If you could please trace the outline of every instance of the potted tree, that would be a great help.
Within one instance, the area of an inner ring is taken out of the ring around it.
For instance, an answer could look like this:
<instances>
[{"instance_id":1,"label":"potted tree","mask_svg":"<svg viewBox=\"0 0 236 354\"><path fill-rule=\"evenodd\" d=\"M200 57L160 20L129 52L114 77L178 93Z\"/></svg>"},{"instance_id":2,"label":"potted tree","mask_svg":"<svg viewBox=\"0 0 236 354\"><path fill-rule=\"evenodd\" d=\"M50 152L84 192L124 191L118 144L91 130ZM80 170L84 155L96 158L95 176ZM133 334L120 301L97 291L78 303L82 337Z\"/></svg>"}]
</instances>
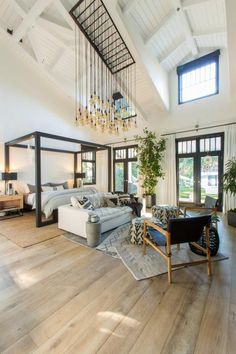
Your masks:
<instances>
[{"instance_id":1,"label":"potted tree","mask_svg":"<svg viewBox=\"0 0 236 354\"><path fill-rule=\"evenodd\" d=\"M225 192L231 194L232 196L236 196L236 159L232 157L232 159L227 161L226 166L225 172L223 176L224 188ZM236 207L235 209L231 209L227 211L228 224L234 227L236 227Z\"/></svg>"},{"instance_id":2,"label":"potted tree","mask_svg":"<svg viewBox=\"0 0 236 354\"><path fill-rule=\"evenodd\" d=\"M162 161L164 152L166 148L166 140L162 138L158 142L155 133L146 128L143 130L144 134L143 136L136 135L135 139L138 143L137 153L138 161L139 173L142 179L142 186L144 190L144 196L146 200L146 206L149 208L156 204L156 198L155 189L159 178L163 178L164 174L162 166Z\"/></svg>"}]
</instances>

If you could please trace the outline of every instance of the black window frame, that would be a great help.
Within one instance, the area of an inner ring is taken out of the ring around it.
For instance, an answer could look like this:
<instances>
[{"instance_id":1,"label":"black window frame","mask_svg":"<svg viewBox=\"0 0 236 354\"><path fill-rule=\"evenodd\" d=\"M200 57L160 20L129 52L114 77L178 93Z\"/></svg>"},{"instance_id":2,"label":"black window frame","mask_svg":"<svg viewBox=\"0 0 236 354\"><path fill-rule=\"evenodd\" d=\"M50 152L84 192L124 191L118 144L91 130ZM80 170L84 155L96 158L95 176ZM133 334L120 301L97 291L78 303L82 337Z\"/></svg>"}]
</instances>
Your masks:
<instances>
[{"instance_id":1,"label":"black window frame","mask_svg":"<svg viewBox=\"0 0 236 354\"><path fill-rule=\"evenodd\" d=\"M219 94L219 62L220 50L217 50L213 52L199 58L187 63L177 67L178 83L178 104L180 105L195 101L202 99ZM182 98L182 75L186 73L199 68L206 65L210 64L212 63L216 63L216 92L211 94L192 99L187 101L183 101Z\"/></svg>"},{"instance_id":2,"label":"black window frame","mask_svg":"<svg viewBox=\"0 0 236 354\"><path fill-rule=\"evenodd\" d=\"M128 155L128 151L130 148L134 148L137 149L138 145L136 144L133 145L121 146L113 148L113 191L114 193L123 194L127 194L128 192L128 170L127 165L128 167L128 162L133 162L131 161L138 162L137 154L136 157L129 158ZM115 188L115 164L117 163L124 163L124 179L123 183L124 183L123 187L124 191L116 191ZM116 158L116 151L118 150L126 150L125 157L126 158Z\"/></svg>"},{"instance_id":3,"label":"black window frame","mask_svg":"<svg viewBox=\"0 0 236 354\"><path fill-rule=\"evenodd\" d=\"M87 182L83 181L83 185L92 185L96 184L96 151L83 151L81 154L81 169L82 173L86 173L87 172L83 170L83 162L91 163L95 166L94 167L92 170L94 171L94 173L92 177L92 182ZM90 159L83 158L83 154L90 153L92 152L93 153L93 157L94 158Z\"/></svg>"}]
</instances>

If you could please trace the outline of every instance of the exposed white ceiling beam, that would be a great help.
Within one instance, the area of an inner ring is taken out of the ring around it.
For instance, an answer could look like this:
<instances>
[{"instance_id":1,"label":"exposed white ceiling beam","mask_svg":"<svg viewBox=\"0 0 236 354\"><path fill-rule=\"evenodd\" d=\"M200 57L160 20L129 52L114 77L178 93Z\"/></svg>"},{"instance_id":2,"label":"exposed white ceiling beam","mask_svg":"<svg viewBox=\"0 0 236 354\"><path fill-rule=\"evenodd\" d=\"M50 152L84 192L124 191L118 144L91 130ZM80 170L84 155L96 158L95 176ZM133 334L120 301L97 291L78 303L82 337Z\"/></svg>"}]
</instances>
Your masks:
<instances>
[{"instance_id":1,"label":"exposed white ceiling beam","mask_svg":"<svg viewBox=\"0 0 236 354\"><path fill-rule=\"evenodd\" d=\"M75 31L75 23L70 15L67 10L61 2L60 0L54 0L54 5L57 9L57 10L61 15L73 31Z\"/></svg>"},{"instance_id":2,"label":"exposed white ceiling beam","mask_svg":"<svg viewBox=\"0 0 236 354\"><path fill-rule=\"evenodd\" d=\"M17 2L16 0L9 0L9 1L11 5L18 14L19 15L23 18L25 17L26 13L23 9Z\"/></svg>"},{"instance_id":3,"label":"exposed white ceiling beam","mask_svg":"<svg viewBox=\"0 0 236 354\"><path fill-rule=\"evenodd\" d=\"M193 6L197 6L211 1L212 0L182 0L182 7L185 11L186 10L191 7Z\"/></svg>"},{"instance_id":4,"label":"exposed white ceiling beam","mask_svg":"<svg viewBox=\"0 0 236 354\"><path fill-rule=\"evenodd\" d=\"M145 43L146 44L152 40L154 36L156 36L158 32L172 20L175 15L176 17L176 12L174 9L170 11L162 20L149 34L145 39L144 41Z\"/></svg>"},{"instance_id":5,"label":"exposed white ceiling beam","mask_svg":"<svg viewBox=\"0 0 236 354\"><path fill-rule=\"evenodd\" d=\"M193 56L196 56L198 53L198 49L194 39L192 35L192 32L187 16L182 7L182 4L180 0L172 0L173 5L180 19L180 23L182 27L183 31L184 34L189 45L190 45Z\"/></svg>"},{"instance_id":6,"label":"exposed white ceiling beam","mask_svg":"<svg viewBox=\"0 0 236 354\"><path fill-rule=\"evenodd\" d=\"M37 0L30 10L26 15L24 19L17 29L13 35L13 36L16 41L20 41L24 36L30 28L32 28L36 20L44 10L47 6L48 7L52 0Z\"/></svg>"},{"instance_id":7,"label":"exposed white ceiling beam","mask_svg":"<svg viewBox=\"0 0 236 354\"><path fill-rule=\"evenodd\" d=\"M42 54L40 46L38 44L39 41L38 40L37 30L35 28L30 31L29 31L27 35L31 46L33 50L34 54L39 65L44 66L44 56Z\"/></svg>"},{"instance_id":8,"label":"exposed white ceiling beam","mask_svg":"<svg viewBox=\"0 0 236 354\"><path fill-rule=\"evenodd\" d=\"M215 35L226 35L226 30L224 29L217 29L207 32L193 32L192 36L196 39L201 37L205 37Z\"/></svg>"},{"instance_id":9,"label":"exposed white ceiling beam","mask_svg":"<svg viewBox=\"0 0 236 354\"><path fill-rule=\"evenodd\" d=\"M8 35L1 27L0 30L0 35L1 37L9 47L13 48L18 55L23 58L31 65L43 75L53 86L56 89L62 94L62 92L64 97L65 95L71 99L72 99L72 94L65 90L65 87L58 83L58 82L53 76L46 68L42 66L40 62L36 61L27 51L23 49L19 42L16 42L13 37ZM70 101L74 103L74 100Z\"/></svg>"},{"instance_id":10,"label":"exposed white ceiling beam","mask_svg":"<svg viewBox=\"0 0 236 354\"><path fill-rule=\"evenodd\" d=\"M42 17L40 17L37 19L37 23L41 25L40 26L49 31L53 31L53 32L58 34L69 39L74 40L74 33L72 29L68 27L63 26L51 21L52 20L48 20Z\"/></svg>"},{"instance_id":11,"label":"exposed white ceiling beam","mask_svg":"<svg viewBox=\"0 0 236 354\"><path fill-rule=\"evenodd\" d=\"M123 13L126 14L130 11L131 11L131 10L135 5L138 1L139 0L127 0L123 8L122 9Z\"/></svg>"},{"instance_id":12,"label":"exposed white ceiling beam","mask_svg":"<svg viewBox=\"0 0 236 354\"><path fill-rule=\"evenodd\" d=\"M186 39L181 38L177 43L177 44L168 50L168 52L166 52L163 56L159 58L159 63L162 64L166 61L177 52L182 45L186 43Z\"/></svg>"}]
</instances>

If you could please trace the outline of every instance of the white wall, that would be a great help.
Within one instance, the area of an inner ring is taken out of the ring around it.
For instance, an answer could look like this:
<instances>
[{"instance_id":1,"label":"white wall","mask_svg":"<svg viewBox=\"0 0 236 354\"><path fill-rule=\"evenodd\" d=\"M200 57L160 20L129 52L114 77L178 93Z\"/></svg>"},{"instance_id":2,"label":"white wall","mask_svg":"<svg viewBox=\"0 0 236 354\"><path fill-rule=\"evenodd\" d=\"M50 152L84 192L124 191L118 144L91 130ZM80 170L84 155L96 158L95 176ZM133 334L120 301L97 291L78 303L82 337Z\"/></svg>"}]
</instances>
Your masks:
<instances>
[{"instance_id":1,"label":"white wall","mask_svg":"<svg viewBox=\"0 0 236 354\"><path fill-rule=\"evenodd\" d=\"M0 58L0 172L4 171L4 142L11 140L37 130L44 132L61 135L94 142L103 143L105 138L102 134L98 134L87 128L73 126L74 109L74 102L64 94L58 90L42 76L28 63L23 60L20 56L16 55L15 50L0 38L1 55ZM51 153L42 153L42 181L63 181L69 177L73 170L72 156L68 155ZM19 173L19 179L24 179L28 182L34 183L34 168L29 156L25 150L21 149L15 149L11 156L11 170ZM69 149L68 144L60 142L60 148ZM45 142L47 146L55 146L55 142Z\"/></svg>"}]
</instances>

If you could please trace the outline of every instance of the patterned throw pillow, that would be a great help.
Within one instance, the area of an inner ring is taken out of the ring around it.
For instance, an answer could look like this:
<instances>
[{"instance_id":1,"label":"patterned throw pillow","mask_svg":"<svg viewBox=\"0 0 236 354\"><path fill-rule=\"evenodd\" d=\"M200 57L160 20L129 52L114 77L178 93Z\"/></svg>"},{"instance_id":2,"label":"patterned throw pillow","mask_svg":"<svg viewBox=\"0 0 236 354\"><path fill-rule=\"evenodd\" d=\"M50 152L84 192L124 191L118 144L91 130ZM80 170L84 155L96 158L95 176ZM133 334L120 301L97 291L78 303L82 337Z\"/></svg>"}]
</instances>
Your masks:
<instances>
[{"instance_id":1,"label":"patterned throw pillow","mask_svg":"<svg viewBox=\"0 0 236 354\"><path fill-rule=\"evenodd\" d=\"M94 208L90 201L87 197L83 196L85 197L71 197L71 203L73 207L75 207L83 209L94 210Z\"/></svg>"},{"instance_id":2,"label":"patterned throw pillow","mask_svg":"<svg viewBox=\"0 0 236 354\"><path fill-rule=\"evenodd\" d=\"M122 194L124 195L119 195L119 202L120 206L124 206L129 204L130 202L130 195L128 194Z\"/></svg>"}]
</instances>

